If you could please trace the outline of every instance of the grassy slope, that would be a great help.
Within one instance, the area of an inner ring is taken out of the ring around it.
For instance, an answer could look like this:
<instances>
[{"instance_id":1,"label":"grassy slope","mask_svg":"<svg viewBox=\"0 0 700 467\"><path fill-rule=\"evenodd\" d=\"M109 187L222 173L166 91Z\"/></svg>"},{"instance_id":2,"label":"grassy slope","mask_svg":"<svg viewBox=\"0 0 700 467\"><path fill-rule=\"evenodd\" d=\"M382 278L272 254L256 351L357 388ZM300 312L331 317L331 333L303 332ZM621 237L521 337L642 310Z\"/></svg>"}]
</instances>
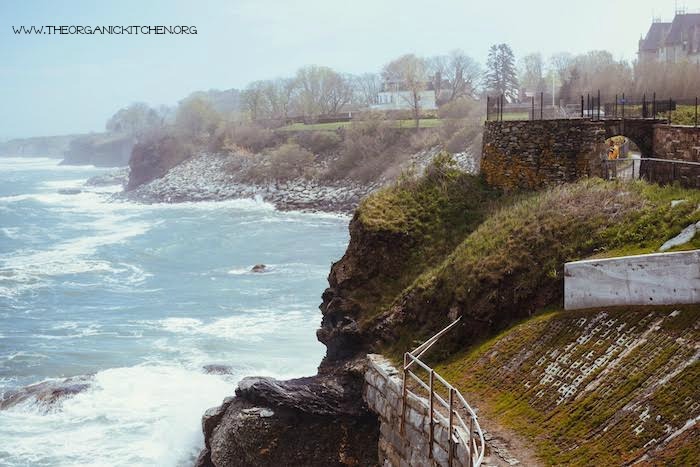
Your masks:
<instances>
[{"instance_id":1,"label":"grassy slope","mask_svg":"<svg viewBox=\"0 0 700 467\"><path fill-rule=\"evenodd\" d=\"M472 231L483 221L496 194L485 186L480 179L456 170L444 156L438 156L435 166L427 171L427 175L418 179L403 177L393 187L381 189L363 201L351 226L351 235L355 238L341 262L344 269L359 270L374 269L370 277L362 278L361 286L348 288L346 297L359 304L361 309L378 311L388 306L397 294L407 286L425 269L440 262ZM360 317L359 321L364 324L374 316L371 312Z\"/></svg>"},{"instance_id":2,"label":"grassy slope","mask_svg":"<svg viewBox=\"0 0 700 467\"><path fill-rule=\"evenodd\" d=\"M547 306L557 306L561 301L564 262L585 258L594 254L606 256L654 251L666 240L676 235L689 224L700 220L700 212L695 208L700 202L700 191L650 185L643 182L624 183L584 180L577 183L526 196L518 201L503 200L501 209L489 217L469 235L441 262L428 267L388 305L380 310L366 310L373 316L378 316L376 326L381 329L383 321L393 321L396 316L402 316L403 325L397 333L382 333L387 345L383 350L400 355L411 341L429 336L446 323L448 312L465 317L454 345L462 346L481 336L490 334ZM686 199L690 201L671 208L672 199Z\"/></svg>"},{"instance_id":3,"label":"grassy slope","mask_svg":"<svg viewBox=\"0 0 700 467\"><path fill-rule=\"evenodd\" d=\"M438 366L437 371L455 384L468 399L477 402L483 416L495 419L531 439L546 464L587 465L615 465L641 458L648 450L647 444L665 440L691 419L700 416L700 364L695 346L700 338L700 305L683 307L594 310L559 313L555 312L532 318L469 350L456 354ZM649 452L652 458L663 457L673 465L700 465L700 441L695 430L684 432L685 441L667 452ZM568 388L571 395L563 396Z\"/></svg>"},{"instance_id":4,"label":"grassy slope","mask_svg":"<svg viewBox=\"0 0 700 467\"><path fill-rule=\"evenodd\" d=\"M350 240L361 242L372 236L408 237L416 240L411 248L400 248L382 262L398 261L407 273L398 280L388 281L377 275L354 283L344 292L361 302L360 323L377 337L376 349L396 358L441 328L452 316L463 315L462 324L431 351L434 364L441 364L438 370L483 404L483 410L531 439L545 462L589 465L593 460L601 465L638 458L644 453L643 444L662 435L661 429L677 429L691 411L686 400L700 401L697 391L698 363L671 377L672 384L656 388L647 395L648 382L658 381L678 360L687 360L698 341L698 307L689 309L677 318L668 318L669 310L615 310L609 312L617 324L611 338L598 336L584 345L576 344L587 323L602 316L595 312L552 313L528 318L544 308L557 309L561 301L563 262L589 257L652 252L692 222L700 221L700 191L650 185L643 182L610 182L587 180L543 192L511 198L496 199L469 179L469 190L461 192L454 187L466 181L455 175L436 184L423 181L383 190L362 202L354 221L365 236ZM589 352L594 361L628 330L638 339L641 328L662 319L661 331L620 360L638 369L630 373L625 366L587 375L578 383L579 391L564 403L556 404L558 388L549 383L535 390L546 368L536 363L542 357L556 362L556 353L573 345L572 364ZM652 459L668 458L672 462L697 461L698 441L695 428L674 439L665 451ZM479 346L474 345L525 318L530 320ZM597 391L581 390L587 383L604 376ZM646 419L642 434L630 433L639 417ZM371 243L357 263L366 263L373 250ZM649 406L655 421L648 422L643 408ZM671 200L689 200L671 208ZM684 247L696 247L697 239Z\"/></svg>"}]
</instances>

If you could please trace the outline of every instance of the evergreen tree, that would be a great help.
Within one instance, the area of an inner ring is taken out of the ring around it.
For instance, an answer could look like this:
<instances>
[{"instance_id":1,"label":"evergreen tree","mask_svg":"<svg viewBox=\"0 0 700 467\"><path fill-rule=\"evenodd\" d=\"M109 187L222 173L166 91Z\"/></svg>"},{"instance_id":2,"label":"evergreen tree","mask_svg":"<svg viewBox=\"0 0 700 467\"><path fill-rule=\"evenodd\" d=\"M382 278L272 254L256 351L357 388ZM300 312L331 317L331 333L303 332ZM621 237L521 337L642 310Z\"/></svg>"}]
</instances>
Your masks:
<instances>
[{"instance_id":1,"label":"evergreen tree","mask_svg":"<svg viewBox=\"0 0 700 467\"><path fill-rule=\"evenodd\" d=\"M487 63L487 69L485 77L485 84L487 89L491 92L504 95L509 102L514 102L518 96L518 84L517 73L513 51L507 44L503 43L504 44L494 45L490 47Z\"/></svg>"}]
</instances>

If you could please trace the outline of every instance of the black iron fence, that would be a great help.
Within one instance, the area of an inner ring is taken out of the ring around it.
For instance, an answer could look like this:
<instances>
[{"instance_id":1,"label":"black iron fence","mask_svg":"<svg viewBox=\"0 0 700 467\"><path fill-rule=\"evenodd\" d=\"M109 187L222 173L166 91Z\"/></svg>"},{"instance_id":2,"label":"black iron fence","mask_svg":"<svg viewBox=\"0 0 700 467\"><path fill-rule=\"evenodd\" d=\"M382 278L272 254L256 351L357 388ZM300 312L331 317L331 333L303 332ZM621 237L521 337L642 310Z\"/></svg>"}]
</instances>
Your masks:
<instances>
[{"instance_id":1,"label":"black iron fence","mask_svg":"<svg viewBox=\"0 0 700 467\"><path fill-rule=\"evenodd\" d=\"M575 99L560 99L553 102L551 97L541 93L517 100L507 99L504 95L494 96L487 96L486 109L486 121L528 120L577 119L602 120L609 119L649 119L658 120L669 124L674 123L698 127L700 122L699 115L698 97L687 98L661 97L654 93L637 96L629 96L624 93L611 96L604 96L599 91L580 96Z\"/></svg>"}]
</instances>

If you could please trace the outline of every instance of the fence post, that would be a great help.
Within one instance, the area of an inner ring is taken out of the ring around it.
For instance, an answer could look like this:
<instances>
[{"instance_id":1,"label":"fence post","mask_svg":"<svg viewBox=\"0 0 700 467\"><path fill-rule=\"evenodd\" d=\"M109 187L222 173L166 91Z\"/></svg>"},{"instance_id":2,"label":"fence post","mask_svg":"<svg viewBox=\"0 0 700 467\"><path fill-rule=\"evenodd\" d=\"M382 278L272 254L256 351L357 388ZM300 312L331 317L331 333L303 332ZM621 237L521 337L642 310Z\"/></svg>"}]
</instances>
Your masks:
<instances>
[{"instance_id":1,"label":"fence post","mask_svg":"<svg viewBox=\"0 0 700 467\"><path fill-rule=\"evenodd\" d=\"M600 90L598 90L597 97L597 120L600 120L601 114L601 97Z\"/></svg>"},{"instance_id":2,"label":"fence post","mask_svg":"<svg viewBox=\"0 0 700 467\"><path fill-rule=\"evenodd\" d=\"M587 108L586 117L590 118L591 114L591 104L590 93L587 93L587 101L586 106Z\"/></svg>"},{"instance_id":3,"label":"fence post","mask_svg":"<svg viewBox=\"0 0 700 467\"><path fill-rule=\"evenodd\" d=\"M625 93L623 93L622 96L622 117L623 121L625 117L625 103L626 105L625 97Z\"/></svg>"},{"instance_id":4,"label":"fence post","mask_svg":"<svg viewBox=\"0 0 700 467\"><path fill-rule=\"evenodd\" d=\"M489 117L490 103L490 96L487 96L487 100L486 105L487 103L486 116L486 121L489 121Z\"/></svg>"},{"instance_id":5,"label":"fence post","mask_svg":"<svg viewBox=\"0 0 700 467\"><path fill-rule=\"evenodd\" d=\"M584 98L582 94L581 96L581 117L583 120L584 116Z\"/></svg>"},{"instance_id":6,"label":"fence post","mask_svg":"<svg viewBox=\"0 0 700 467\"><path fill-rule=\"evenodd\" d=\"M695 102L695 127L699 126L698 125L698 98L696 95Z\"/></svg>"},{"instance_id":7,"label":"fence post","mask_svg":"<svg viewBox=\"0 0 700 467\"><path fill-rule=\"evenodd\" d=\"M654 91L653 95L652 114L653 114L652 117L655 121L656 117L657 110L656 103L656 94Z\"/></svg>"},{"instance_id":8,"label":"fence post","mask_svg":"<svg viewBox=\"0 0 700 467\"><path fill-rule=\"evenodd\" d=\"M535 99L534 94L531 99L531 106L532 108L530 118L532 120L536 119L535 118Z\"/></svg>"},{"instance_id":9,"label":"fence post","mask_svg":"<svg viewBox=\"0 0 700 467\"><path fill-rule=\"evenodd\" d=\"M618 94L616 94L615 97L615 102L613 107L614 111L614 118L617 118L617 114L618 98Z\"/></svg>"},{"instance_id":10,"label":"fence post","mask_svg":"<svg viewBox=\"0 0 700 467\"><path fill-rule=\"evenodd\" d=\"M430 396L429 403L429 452L428 457L433 458L434 431L434 419L433 415L434 407L434 370L430 369L429 380Z\"/></svg>"},{"instance_id":11,"label":"fence post","mask_svg":"<svg viewBox=\"0 0 700 467\"><path fill-rule=\"evenodd\" d=\"M469 436L468 440L469 444L468 449L469 456L468 463L468 467L473 467L473 462L474 448L473 450L474 444L473 440L474 424L474 417L470 416Z\"/></svg>"},{"instance_id":12,"label":"fence post","mask_svg":"<svg viewBox=\"0 0 700 467\"><path fill-rule=\"evenodd\" d=\"M672 98L669 98L668 117L668 125L671 125L672 115L672 110L671 112L672 106Z\"/></svg>"},{"instance_id":13,"label":"fence post","mask_svg":"<svg viewBox=\"0 0 700 467\"><path fill-rule=\"evenodd\" d=\"M404 357L403 374L402 395L401 422L400 420L400 433L404 434L405 417L406 407L407 386L406 382L407 378L407 365L408 353L404 353Z\"/></svg>"},{"instance_id":14,"label":"fence post","mask_svg":"<svg viewBox=\"0 0 700 467\"><path fill-rule=\"evenodd\" d=\"M643 120L647 118L647 107L646 98L646 94L644 94L643 97L642 116Z\"/></svg>"},{"instance_id":15,"label":"fence post","mask_svg":"<svg viewBox=\"0 0 700 467\"><path fill-rule=\"evenodd\" d=\"M540 120L543 120L543 92L541 92L540 107Z\"/></svg>"},{"instance_id":16,"label":"fence post","mask_svg":"<svg viewBox=\"0 0 700 467\"><path fill-rule=\"evenodd\" d=\"M448 431L448 466L452 467L453 463L453 421L454 411L453 406L454 392L454 388L450 387L449 390L449 416L448 418L449 422Z\"/></svg>"}]
</instances>

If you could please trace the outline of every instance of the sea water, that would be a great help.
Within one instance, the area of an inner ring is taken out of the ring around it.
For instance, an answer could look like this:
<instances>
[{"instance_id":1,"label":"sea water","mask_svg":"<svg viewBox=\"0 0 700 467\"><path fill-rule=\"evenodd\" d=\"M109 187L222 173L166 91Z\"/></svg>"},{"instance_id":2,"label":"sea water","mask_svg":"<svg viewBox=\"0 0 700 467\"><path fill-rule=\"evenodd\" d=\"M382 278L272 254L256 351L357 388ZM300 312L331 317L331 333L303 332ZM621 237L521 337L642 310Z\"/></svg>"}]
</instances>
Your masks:
<instances>
[{"instance_id":1,"label":"sea water","mask_svg":"<svg viewBox=\"0 0 700 467\"><path fill-rule=\"evenodd\" d=\"M203 412L234 392L237 381L248 374L287 378L313 374L325 350L314 336L321 319L318 307L331 262L340 258L348 242L347 218L330 215L280 212L258 200L146 205L112 199L120 186L85 187L85 179L104 172L104 168L60 166L54 158L0 158L0 395L34 383L81 375L93 375L89 389L49 405L32 398L0 412L0 466L119 465L189 466L203 444L200 422ZM222 365L226 374L209 374L204 365ZM267 273L251 273L252 265L267 264ZM78 188L81 192L67 195L66 188Z\"/></svg>"}]
</instances>

